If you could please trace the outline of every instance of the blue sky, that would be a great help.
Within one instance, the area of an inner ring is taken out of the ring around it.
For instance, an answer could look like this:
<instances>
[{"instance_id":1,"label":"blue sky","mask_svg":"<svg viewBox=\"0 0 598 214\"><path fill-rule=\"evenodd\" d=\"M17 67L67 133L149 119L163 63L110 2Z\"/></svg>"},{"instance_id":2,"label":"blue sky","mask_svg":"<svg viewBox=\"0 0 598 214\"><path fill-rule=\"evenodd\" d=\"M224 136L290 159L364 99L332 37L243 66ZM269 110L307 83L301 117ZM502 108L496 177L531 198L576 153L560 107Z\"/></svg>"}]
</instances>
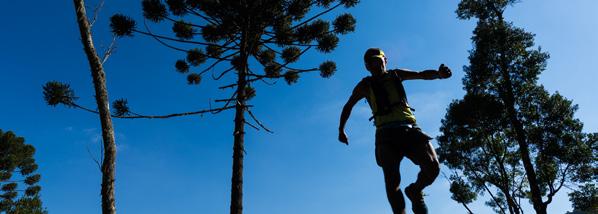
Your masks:
<instances>
[{"instance_id":1,"label":"blue sky","mask_svg":"<svg viewBox=\"0 0 598 214\"><path fill-rule=\"evenodd\" d=\"M383 47L389 58L389 68L399 67L417 70L435 68L442 62L453 68L453 79L438 81L413 81L405 84L411 105L415 107L419 124L427 132L437 136L441 120L450 101L462 97L462 67L466 64L474 22L458 20L454 12L458 0L439 1L435 0L409 1L378 0L366 1L349 10L358 20L356 32L342 37L339 47L332 54L324 55L315 52L305 56L298 66L311 67L325 60L335 60L338 66L338 72L330 79L322 79L315 73L301 76L298 84L289 87L282 81L273 86L257 84L257 97L251 102L256 106L255 112L275 133L249 131L246 138L245 187L245 213L392 213L385 197L382 174L375 162L373 148L374 128L368 120L370 114L366 102L360 102L356 107L347 128L351 144L347 147L336 141L339 113L352 88L366 74L361 58L364 50L370 47ZM100 173L92 158L100 155L99 121L95 115L64 107L52 108L44 104L40 87L49 80L67 81L80 97L79 102L89 106L94 105L90 74L79 38L72 1L9 1L2 3L0 25L0 90L2 94L0 109L0 129L14 131L37 148L36 159L40 167L43 202L50 212L63 214L100 213ZM118 154L116 186L117 210L121 213L228 213L232 154L232 111L219 114L162 120L115 120ZM536 34L536 44L551 54L547 69L539 79L550 92L558 91L580 106L576 115L585 123L584 131L598 132L596 92L598 88L595 63L598 58L598 21L593 12L598 6L595 0L528 0L508 9L506 16L518 26ZM126 97L132 109L141 113L170 113L206 108L210 99L224 98L230 91L217 90L218 86L233 82L232 76L217 83L206 78L199 86L187 86L185 77L173 70L174 61L185 56L159 45L149 37L138 37L118 40L118 49L106 64L107 80L111 99ZM140 2L136 1L107 1L94 30L96 46L109 45L110 37L107 20L112 13L121 12L141 20ZM441 177L426 191L431 213L466 213L463 208L451 200L447 181ZM563 213L571 209L568 199L563 191L549 207L549 213ZM418 169L408 161L403 161L403 186L414 180ZM481 200L472 204L475 213L490 213ZM331 18L345 9L332 13Z\"/></svg>"}]
</instances>

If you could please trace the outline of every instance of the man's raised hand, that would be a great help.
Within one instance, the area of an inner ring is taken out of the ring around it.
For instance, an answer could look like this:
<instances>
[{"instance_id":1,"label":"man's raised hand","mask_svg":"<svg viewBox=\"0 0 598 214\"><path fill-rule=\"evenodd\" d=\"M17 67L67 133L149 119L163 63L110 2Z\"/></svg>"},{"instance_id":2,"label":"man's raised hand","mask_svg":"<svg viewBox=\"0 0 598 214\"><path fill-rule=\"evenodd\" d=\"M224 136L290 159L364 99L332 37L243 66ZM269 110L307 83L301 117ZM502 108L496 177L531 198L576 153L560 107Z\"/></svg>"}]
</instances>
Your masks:
<instances>
[{"instance_id":1,"label":"man's raised hand","mask_svg":"<svg viewBox=\"0 0 598 214\"><path fill-rule=\"evenodd\" d=\"M438 73L441 79L442 77L443 79L448 78L452 76L452 72L451 71L448 67L443 64L441 64L438 70Z\"/></svg>"}]
</instances>

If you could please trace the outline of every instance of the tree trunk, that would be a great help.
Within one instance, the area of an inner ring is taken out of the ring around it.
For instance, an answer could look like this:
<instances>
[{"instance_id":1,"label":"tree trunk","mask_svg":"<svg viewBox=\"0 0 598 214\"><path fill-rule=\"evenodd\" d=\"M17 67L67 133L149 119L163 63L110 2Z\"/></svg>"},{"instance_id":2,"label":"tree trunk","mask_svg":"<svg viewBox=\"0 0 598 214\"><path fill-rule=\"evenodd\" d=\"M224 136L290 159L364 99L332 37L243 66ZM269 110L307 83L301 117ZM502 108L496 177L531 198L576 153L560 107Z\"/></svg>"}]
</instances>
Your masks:
<instances>
[{"instance_id":1,"label":"tree trunk","mask_svg":"<svg viewBox=\"0 0 598 214\"><path fill-rule=\"evenodd\" d=\"M116 214L114 192L115 168L116 148L112 123L109 106L108 95L106 85L105 75L102 63L96 52L91 35L91 27L87 18L84 0L74 0L74 3L83 46L88 59L91 70L100 120L102 129L103 144L104 150L104 158L101 169L102 175L101 194L102 214Z\"/></svg>"},{"instance_id":2,"label":"tree trunk","mask_svg":"<svg viewBox=\"0 0 598 214\"><path fill-rule=\"evenodd\" d=\"M244 148L244 140L245 112L246 108L245 103L246 99L245 90L247 83L246 79L247 67L247 32L242 33L240 52L240 56L242 60L242 69L238 71L237 90L236 92L237 96L237 101L235 111L235 126L233 136L234 134L233 157L233 165L231 183L231 197L230 214L242 214L243 208L243 174Z\"/></svg>"},{"instance_id":3,"label":"tree trunk","mask_svg":"<svg viewBox=\"0 0 598 214\"><path fill-rule=\"evenodd\" d=\"M502 73L505 83L505 89L503 97L503 102L505 103L508 116L515 131L515 136L519 146L519 150L528 181L530 186L531 198L533 206L537 214L546 214L546 207L542 201L542 196L537 179L535 170L530 158L529 146L526 137L523 125L517 116L515 108L514 96L512 84L507 68L503 64Z\"/></svg>"}]
</instances>

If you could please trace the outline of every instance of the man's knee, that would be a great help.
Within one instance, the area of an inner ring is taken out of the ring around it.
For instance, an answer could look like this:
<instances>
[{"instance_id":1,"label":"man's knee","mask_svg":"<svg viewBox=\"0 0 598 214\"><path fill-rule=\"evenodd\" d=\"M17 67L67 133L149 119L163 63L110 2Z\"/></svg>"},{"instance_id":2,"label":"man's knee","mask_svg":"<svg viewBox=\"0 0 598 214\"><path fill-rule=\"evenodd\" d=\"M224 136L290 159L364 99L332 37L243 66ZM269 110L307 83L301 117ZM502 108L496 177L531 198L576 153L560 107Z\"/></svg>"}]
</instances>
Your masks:
<instances>
[{"instance_id":1,"label":"man's knee","mask_svg":"<svg viewBox=\"0 0 598 214\"><path fill-rule=\"evenodd\" d=\"M439 160L433 160L421 166L421 169L424 174L425 172L426 177L428 177L428 179L433 180L439 175L440 169L440 165L438 161Z\"/></svg>"}]
</instances>

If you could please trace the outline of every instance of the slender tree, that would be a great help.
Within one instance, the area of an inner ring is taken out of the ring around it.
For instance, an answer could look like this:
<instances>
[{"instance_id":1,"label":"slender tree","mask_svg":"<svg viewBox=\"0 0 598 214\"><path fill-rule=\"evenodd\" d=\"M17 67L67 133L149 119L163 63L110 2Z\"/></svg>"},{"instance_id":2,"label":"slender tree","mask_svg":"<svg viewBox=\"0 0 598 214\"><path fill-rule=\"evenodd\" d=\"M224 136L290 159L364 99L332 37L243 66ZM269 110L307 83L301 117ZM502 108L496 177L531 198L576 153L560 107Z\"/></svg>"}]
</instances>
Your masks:
<instances>
[{"instance_id":1,"label":"slender tree","mask_svg":"<svg viewBox=\"0 0 598 214\"><path fill-rule=\"evenodd\" d=\"M32 145L25 144L25 138L16 136L12 131L4 132L0 129L0 213L13 214L46 214L47 212L42 206L42 202L39 194L41 187L37 184L40 180L41 176L35 172L38 168L34 158L35 149Z\"/></svg>"},{"instance_id":2,"label":"slender tree","mask_svg":"<svg viewBox=\"0 0 598 214\"><path fill-rule=\"evenodd\" d=\"M102 214L112 214L116 213L115 200L115 184L114 186L115 176L116 147L112 122L109 105L108 91L106 85L106 79L103 65L112 50L110 48L104 55L104 57L100 57L95 49L91 31L91 26L95 20L95 15L90 24L87 14L84 0L73 0L82 44L89 63L92 79L95 91L95 95L102 133L103 147L103 159L101 167L102 176L101 189ZM75 102L76 98L73 91L67 86L69 85L53 81L48 83L43 87L44 93L44 97L48 104L52 106L59 104L63 104L70 107L78 106ZM101 7L102 1L99 7Z\"/></svg>"},{"instance_id":3,"label":"slender tree","mask_svg":"<svg viewBox=\"0 0 598 214\"><path fill-rule=\"evenodd\" d=\"M549 94L537 81L539 75L545 68L548 55L539 48L534 48L534 36L504 19L503 14L505 9L517 0L462 0L457 10L458 18L463 19L477 18L478 22L472 38L474 47L470 52L470 65L464 68L466 75L463 80L464 88L467 93L463 99L454 101L450 106L441 127L443 135L438 138L440 146L439 153L442 162L446 164L452 169L462 172L466 181L472 185L475 192L494 192L488 205L494 206L499 213L520 213L520 198L529 198L537 214L545 214L556 193L568 184L582 184L596 179L596 153L592 151L598 140L595 134L587 134L582 132L583 123L573 116L578 107L559 94Z\"/></svg>"}]
</instances>

